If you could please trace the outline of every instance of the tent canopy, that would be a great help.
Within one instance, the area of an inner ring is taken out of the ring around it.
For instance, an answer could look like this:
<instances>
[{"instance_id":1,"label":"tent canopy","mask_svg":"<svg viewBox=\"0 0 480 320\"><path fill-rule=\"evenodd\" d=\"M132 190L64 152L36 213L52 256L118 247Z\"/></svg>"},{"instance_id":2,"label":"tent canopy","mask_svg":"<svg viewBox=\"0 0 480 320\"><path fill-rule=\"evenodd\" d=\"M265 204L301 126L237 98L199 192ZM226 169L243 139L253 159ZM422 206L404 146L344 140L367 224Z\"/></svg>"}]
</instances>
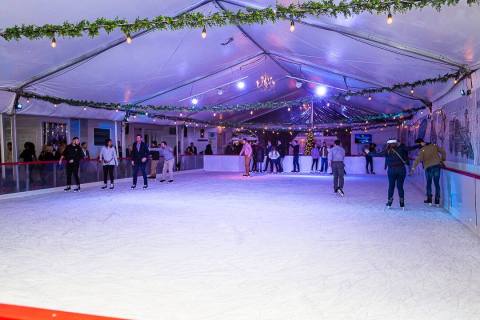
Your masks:
<instances>
[{"instance_id":1,"label":"tent canopy","mask_svg":"<svg viewBox=\"0 0 480 320\"><path fill-rule=\"evenodd\" d=\"M462 3L456 6L443 8L440 12L431 9L415 10L394 16L394 24L387 25L385 16L362 14L347 18L309 17L297 22L295 32L289 32L289 21L259 25L228 26L208 29L206 40L200 36L201 30L154 31L142 32L129 45L125 41L125 35L118 31L92 38L57 38L58 47L52 50L47 39L10 41L0 40L0 89L6 90L22 89L27 92L63 98L127 104L190 106L192 97L199 99L199 105L231 105L270 101L285 101L313 95L316 85L325 84L329 91L320 104L333 103L369 113L393 113L422 106L425 101L434 101L455 87L453 81L416 88L413 94L407 89L391 93L376 94L371 101L364 95L335 101L334 96L344 91L379 87L425 79L457 71L461 68L476 69L480 64L480 39L476 33L480 28L480 8ZM140 1L116 0L66 2L61 0L4 0L4 7L10 8L0 12L0 29L21 24L60 24L65 21L76 22L84 19L93 20L99 17L133 19L197 11L211 13L223 10L242 10L246 8L262 8L275 5L275 1L233 0L199 1L189 0ZM73 107L57 108L46 102L32 101L24 104L21 113L83 117L99 116L119 120L124 116L114 112L101 112ZM248 111L227 112L223 118L239 122L268 122L270 117L288 122L285 116L278 115L279 110L261 110L252 114ZM273 77L277 84L270 90L257 89L255 83L264 72ZM218 119L212 112L195 112L188 115L193 119L211 121ZM11 104L13 93L0 92L0 110ZM319 122L336 121L336 117L322 118L321 109L316 116ZM242 79L247 85L243 90L238 89L235 83ZM178 112L163 112L167 115L178 115ZM303 84L301 88L296 85L299 78ZM278 1L285 5L292 1Z\"/></svg>"}]
</instances>

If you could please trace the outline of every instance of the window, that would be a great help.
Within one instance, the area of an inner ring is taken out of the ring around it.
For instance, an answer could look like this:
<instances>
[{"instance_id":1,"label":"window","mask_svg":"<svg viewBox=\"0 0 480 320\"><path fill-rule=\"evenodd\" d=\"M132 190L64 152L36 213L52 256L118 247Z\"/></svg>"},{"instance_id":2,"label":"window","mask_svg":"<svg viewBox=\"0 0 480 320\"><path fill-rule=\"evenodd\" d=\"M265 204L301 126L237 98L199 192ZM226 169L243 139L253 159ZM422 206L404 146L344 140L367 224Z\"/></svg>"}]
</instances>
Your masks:
<instances>
[{"instance_id":1,"label":"window","mask_svg":"<svg viewBox=\"0 0 480 320\"><path fill-rule=\"evenodd\" d=\"M42 129L42 144L56 144L61 141L67 142L67 124L65 123L43 122Z\"/></svg>"},{"instance_id":2,"label":"window","mask_svg":"<svg viewBox=\"0 0 480 320\"><path fill-rule=\"evenodd\" d=\"M108 129L94 128L94 145L97 146L103 146L108 138L109 140L110 138L110 129Z\"/></svg>"}]
</instances>

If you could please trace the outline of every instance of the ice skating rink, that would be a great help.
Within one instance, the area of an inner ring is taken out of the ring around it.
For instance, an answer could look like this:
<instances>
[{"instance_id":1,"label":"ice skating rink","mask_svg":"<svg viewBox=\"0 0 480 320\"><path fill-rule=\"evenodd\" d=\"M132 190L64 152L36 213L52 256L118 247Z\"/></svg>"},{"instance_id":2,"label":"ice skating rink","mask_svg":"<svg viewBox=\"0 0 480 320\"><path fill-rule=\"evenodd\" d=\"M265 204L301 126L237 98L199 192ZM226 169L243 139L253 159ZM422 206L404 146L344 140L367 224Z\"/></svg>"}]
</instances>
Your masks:
<instances>
[{"instance_id":1,"label":"ice skating rink","mask_svg":"<svg viewBox=\"0 0 480 320\"><path fill-rule=\"evenodd\" d=\"M385 212L386 176L346 176L345 199L332 193L331 176L291 175L269 175L245 178L235 174L197 173L178 176L174 184L153 183L150 189L130 191L128 182L119 183L113 192L90 188L78 193L53 193L0 201L0 302L137 319L254 320L372 319L427 320L480 319L480 240L443 210L423 206L423 194L407 181L407 211L392 210Z\"/></svg>"}]
</instances>

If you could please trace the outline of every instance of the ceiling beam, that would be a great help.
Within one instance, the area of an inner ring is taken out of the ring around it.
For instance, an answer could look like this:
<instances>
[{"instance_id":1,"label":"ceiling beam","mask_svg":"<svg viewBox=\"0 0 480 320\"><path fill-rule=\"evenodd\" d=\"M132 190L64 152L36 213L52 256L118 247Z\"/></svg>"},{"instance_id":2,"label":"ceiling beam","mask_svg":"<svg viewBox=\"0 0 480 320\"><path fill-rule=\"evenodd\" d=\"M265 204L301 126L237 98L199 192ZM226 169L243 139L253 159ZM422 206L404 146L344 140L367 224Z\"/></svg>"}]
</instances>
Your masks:
<instances>
[{"instance_id":1,"label":"ceiling beam","mask_svg":"<svg viewBox=\"0 0 480 320\"><path fill-rule=\"evenodd\" d=\"M238 25L236 25L236 26L248 40L250 40L258 49L262 50L264 54L270 58L277 66L285 72L290 75L292 75L288 70L272 57L271 57L266 49L261 45L248 33L245 30L242 26ZM218 5L221 10L226 11L226 8L217 0L213 0L216 5Z\"/></svg>"},{"instance_id":2,"label":"ceiling beam","mask_svg":"<svg viewBox=\"0 0 480 320\"><path fill-rule=\"evenodd\" d=\"M122 37L101 46L77 57L59 66L56 66L50 69L36 75L13 89L16 91L21 91L25 88L34 84L44 79L59 73L71 67L79 64L87 60L97 56L107 51L120 45L125 43L125 39L126 38ZM211 2L213 0L203 0L199 2L182 10L175 15L176 18L181 15L195 10ZM142 36L152 31L154 29L150 29L141 31L131 36L133 38L137 38Z\"/></svg>"},{"instance_id":3,"label":"ceiling beam","mask_svg":"<svg viewBox=\"0 0 480 320\"><path fill-rule=\"evenodd\" d=\"M317 20L309 19L298 20L297 18L296 22L315 28L333 32L356 39L375 43L384 46L388 48L397 50L408 54L412 54L418 57L442 63L458 69L465 67L465 65L450 58L444 55L413 47L378 36L379 35L359 31L355 31L347 27L331 24L324 23ZM252 4L239 0L220 0L220 1L244 8L261 9L267 8L267 6L263 6Z\"/></svg>"},{"instance_id":4,"label":"ceiling beam","mask_svg":"<svg viewBox=\"0 0 480 320\"><path fill-rule=\"evenodd\" d=\"M171 92L183 87L193 84L197 82L218 74L242 64L249 62L249 61L264 55L263 51L259 53L237 62L205 75L204 75L190 79L170 88L157 92L146 97L132 102L133 105L137 105L153 99Z\"/></svg>"}]
</instances>

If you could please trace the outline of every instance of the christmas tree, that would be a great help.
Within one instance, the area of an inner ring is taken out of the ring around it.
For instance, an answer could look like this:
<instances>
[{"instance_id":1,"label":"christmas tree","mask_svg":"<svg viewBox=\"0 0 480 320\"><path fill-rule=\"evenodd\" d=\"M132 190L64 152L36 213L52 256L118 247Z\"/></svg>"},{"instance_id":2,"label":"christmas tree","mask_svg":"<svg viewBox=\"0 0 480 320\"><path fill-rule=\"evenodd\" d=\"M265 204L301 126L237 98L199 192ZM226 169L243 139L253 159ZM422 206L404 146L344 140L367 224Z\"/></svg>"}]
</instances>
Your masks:
<instances>
[{"instance_id":1,"label":"christmas tree","mask_svg":"<svg viewBox=\"0 0 480 320\"><path fill-rule=\"evenodd\" d=\"M304 155L311 155L311 152L313 148L315 145L315 140L313 131L309 131L307 134L307 138L304 151Z\"/></svg>"}]
</instances>

